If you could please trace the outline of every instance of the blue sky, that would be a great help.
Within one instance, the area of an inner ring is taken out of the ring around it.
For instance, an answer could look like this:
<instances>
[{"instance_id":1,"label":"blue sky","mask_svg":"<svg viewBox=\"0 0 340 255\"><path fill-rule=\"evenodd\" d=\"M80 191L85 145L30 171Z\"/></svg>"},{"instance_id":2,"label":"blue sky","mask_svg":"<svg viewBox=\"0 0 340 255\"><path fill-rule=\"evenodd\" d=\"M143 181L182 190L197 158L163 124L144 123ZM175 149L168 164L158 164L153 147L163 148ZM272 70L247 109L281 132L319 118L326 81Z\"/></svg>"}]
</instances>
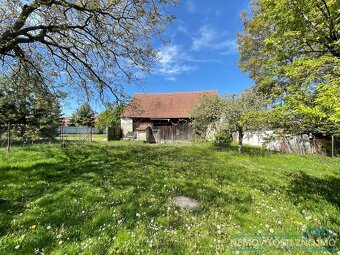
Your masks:
<instances>
[{"instance_id":1,"label":"blue sky","mask_svg":"<svg viewBox=\"0 0 340 255\"><path fill-rule=\"evenodd\" d=\"M170 9L169 12L175 14L176 20L169 26L160 38L171 41L167 44L163 44L155 42L155 46L160 49L159 53L160 61L154 65L152 73L144 76L142 88L131 83L125 87L126 92L131 96L135 93L154 93L171 92L217 90L221 94L236 92L237 93L254 83L249 79L247 74L241 72L237 64L239 58L236 40L236 33L242 30L242 22L239 17L242 11L249 9L249 0L181 0L179 4L175 7ZM64 112L68 114L72 112L75 105L64 107ZM98 112L102 110L101 104L94 104L93 107Z\"/></svg>"}]
</instances>

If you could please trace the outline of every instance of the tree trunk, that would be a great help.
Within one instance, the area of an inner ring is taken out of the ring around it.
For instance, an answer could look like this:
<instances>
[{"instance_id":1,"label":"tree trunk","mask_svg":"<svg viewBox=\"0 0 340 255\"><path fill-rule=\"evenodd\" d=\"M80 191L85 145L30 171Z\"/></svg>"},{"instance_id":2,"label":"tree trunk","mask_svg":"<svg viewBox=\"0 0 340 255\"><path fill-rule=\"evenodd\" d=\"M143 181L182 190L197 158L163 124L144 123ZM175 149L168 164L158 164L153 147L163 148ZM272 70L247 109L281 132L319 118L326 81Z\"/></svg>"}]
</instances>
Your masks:
<instances>
[{"instance_id":1,"label":"tree trunk","mask_svg":"<svg viewBox=\"0 0 340 255\"><path fill-rule=\"evenodd\" d=\"M11 143L11 126L10 122L8 122L7 127L7 149L8 153L10 151Z\"/></svg>"},{"instance_id":2,"label":"tree trunk","mask_svg":"<svg viewBox=\"0 0 340 255\"><path fill-rule=\"evenodd\" d=\"M238 152L241 153L242 153L243 140L243 136L244 136L242 128L239 128L238 131Z\"/></svg>"},{"instance_id":3,"label":"tree trunk","mask_svg":"<svg viewBox=\"0 0 340 255\"><path fill-rule=\"evenodd\" d=\"M90 142L92 142L92 124L90 127Z\"/></svg>"},{"instance_id":4,"label":"tree trunk","mask_svg":"<svg viewBox=\"0 0 340 255\"><path fill-rule=\"evenodd\" d=\"M280 146L279 149L280 153L284 153L286 151L285 140L284 133L284 129L282 129L280 130L279 145Z\"/></svg>"}]
</instances>

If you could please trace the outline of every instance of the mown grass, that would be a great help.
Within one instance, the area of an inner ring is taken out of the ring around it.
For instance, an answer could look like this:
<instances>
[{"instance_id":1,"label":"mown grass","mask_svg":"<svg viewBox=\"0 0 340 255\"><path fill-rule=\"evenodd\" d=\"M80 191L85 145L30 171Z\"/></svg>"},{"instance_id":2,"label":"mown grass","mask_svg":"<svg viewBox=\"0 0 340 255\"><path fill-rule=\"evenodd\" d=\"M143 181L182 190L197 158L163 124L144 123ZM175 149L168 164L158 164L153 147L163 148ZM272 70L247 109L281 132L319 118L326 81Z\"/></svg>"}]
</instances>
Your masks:
<instances>
[{"instance_id":1,"label":"mown grass","mask_svg":"<svg viewBox=\"0 0 340 255\"><path fill-rule=\"evenodd\" d=\"M231 150L218 149L208 144L146 144L130 142L98 142L90 144L70 144L64 149L58 144L29 146L22 148L15 148L9 153L0 148L0 254L224 254L233 254L231 239L233 234L294 234L315 226L324 226L340 235L340 159L317 156L280 155L249 147L242 156ZM179 194L195 198L200 202L200 210L193 212L179 210L168 199ZM283 254L285 251L262 251L249 254ZM311 254L300 250L288 254Z\"/></svg>"}]
</instances>

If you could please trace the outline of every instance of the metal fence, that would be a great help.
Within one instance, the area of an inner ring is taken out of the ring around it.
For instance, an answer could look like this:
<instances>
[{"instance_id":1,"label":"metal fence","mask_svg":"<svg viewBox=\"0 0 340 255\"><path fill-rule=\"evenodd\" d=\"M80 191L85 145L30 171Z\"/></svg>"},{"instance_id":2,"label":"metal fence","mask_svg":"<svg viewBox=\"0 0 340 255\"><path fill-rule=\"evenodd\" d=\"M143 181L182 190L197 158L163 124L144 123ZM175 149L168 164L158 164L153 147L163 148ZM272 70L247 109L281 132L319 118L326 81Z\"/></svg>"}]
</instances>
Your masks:
<instances>
[{"instance_id":1,"label":"metal fence","mask_svg":"<svg viewBox=\"0 0 340 255\"><path fill-rule=\"evenodd\" d=\"M90 133L90 128L84 127L66 126L64 126L63 129L63 133L66 134L86 134ZM94 128L92 128L92 134L105 134L106 132L106 130L101 130ZM57 132L59 133L60 131L60 127Z\"/></svg>"}]
</instances>

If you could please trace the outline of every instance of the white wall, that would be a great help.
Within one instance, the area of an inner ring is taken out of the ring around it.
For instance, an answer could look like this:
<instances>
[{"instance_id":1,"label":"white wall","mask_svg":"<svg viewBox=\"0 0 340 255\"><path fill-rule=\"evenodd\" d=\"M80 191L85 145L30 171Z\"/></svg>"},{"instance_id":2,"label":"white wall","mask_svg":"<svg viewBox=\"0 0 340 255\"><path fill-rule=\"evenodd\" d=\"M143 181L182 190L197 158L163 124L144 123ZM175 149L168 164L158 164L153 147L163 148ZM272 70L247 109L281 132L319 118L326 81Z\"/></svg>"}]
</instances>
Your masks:
<instances>
[{"instance_id":1,"label":"white wall","mask_svg":"<svg viewBox=\"0 0 340 255\"><path fill-rule=\"evenodd\" d=\"M310 139L309 140L309 135L305 134L299 135L284 135L283 140L284 141L280 141L280 135L274 133L274 131L260 131L256 132L245 132L243 139L243 144L247 145L258 146L262 146L269 150L278 151L283 150L286 152L293 152L302 154L311 153L315 152ZM238 134L234 132L233 137L234 141L238 141Z\"/></svg>"},{"instance_id":2,"label":"white wall","mask_svg":"<svg viewBox=\"0 0 340 255\"><path fill-rule=\"evenodd\" d=\"M149 131L137 131L137 135L136 140L139 141L147 141L147 132Z\"/></svg>"},{"instance_id":3,"label":"white wall","mask_svg":"<svg viewBox=\"0 0 340 255\"><path fill-rule=\"evenodd\" d=\"M124 137L128 132L132 132L133 130L133 119L129 118L121 118L121 127L123 135Z\"/></svg>"}]
</instances>

